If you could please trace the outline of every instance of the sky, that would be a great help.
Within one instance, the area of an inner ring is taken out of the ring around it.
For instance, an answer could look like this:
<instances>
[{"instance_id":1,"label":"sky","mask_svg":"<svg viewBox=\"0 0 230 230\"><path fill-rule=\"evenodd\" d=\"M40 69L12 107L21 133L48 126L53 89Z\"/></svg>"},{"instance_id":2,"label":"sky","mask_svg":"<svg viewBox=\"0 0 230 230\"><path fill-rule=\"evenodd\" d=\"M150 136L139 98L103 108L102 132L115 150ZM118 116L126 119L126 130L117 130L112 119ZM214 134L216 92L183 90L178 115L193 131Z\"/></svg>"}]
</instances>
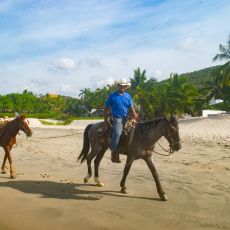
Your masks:
<instances>
[{"instance_id":1,"label":"sky","mask_svg":"<svg viewBox=\"0 0 230 230\"><path fill-rule=\"evenodd\" d=\"M81 89L88 88L92 90L111 84L116 80L123 78L130 79L133 75L134 69L139 68L145 70L148 78L154 77L159 81L168 78L170 73L183 73L190 72L222 63L213 63L212 59L218 51L219 44L226 44L230 31L230 0L112 0L0 0L0 95L11 93L20 92L26 89L38 95L49 93L78 97Z\"/></svg>"}]
</instances>

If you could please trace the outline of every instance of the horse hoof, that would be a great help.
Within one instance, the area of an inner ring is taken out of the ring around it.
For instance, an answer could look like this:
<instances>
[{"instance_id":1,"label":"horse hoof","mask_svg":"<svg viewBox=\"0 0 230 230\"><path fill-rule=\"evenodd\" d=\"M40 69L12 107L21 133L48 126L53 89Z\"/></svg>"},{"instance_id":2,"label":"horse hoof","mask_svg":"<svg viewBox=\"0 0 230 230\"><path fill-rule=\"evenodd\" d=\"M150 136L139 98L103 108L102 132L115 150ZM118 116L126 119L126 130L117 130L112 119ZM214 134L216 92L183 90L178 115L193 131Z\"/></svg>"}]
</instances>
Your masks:
<instances>
[{"instance_id":1,"label":"horse hoof","mask_svg":"<svg viewBox=\"0 0 230 230\"><path fill-rule=\"evenodd\" d=\"M84 183L88 183L89 181L89 179L85 178L84 179Z\"/></svg>"},{"instance_id":2,"label":"horse hoof","mask_svg":"<svg viewBox=\"0 0 230 230\"><path fill-rule=\"evenodd\" d=\"M10 179L15 179L17 177L14 175L10 175Z\"/></svg>"},{"instance_id":3,"label":"horse hoof","mask_svg":"<svg viewBox=\"0 0 230 230\"><path fill-rule=\"evenodd\" d=\"M6 171L2 171L2 174L6 174L7 172Z\"/></svg>"},{"instance_id":4,"label":"horse hoof","mask_svg":"<svg viewBox=\"0 0 230 230\"><path fill-rule=\"evenodd\" d=\"M167 201L168 199L166 195L165 194L161 194L159 195L162 201Z\"/></svg>"},{"instance_id":5,"label":"horse hoof","mask_svg":"<svg viewBox=\"0 0 230 230\"><path fill-rule=\"evenodd\" d=\"M104 183L100 182L101 183L96 183L96 186L99 187L104 187Z\"/></svg>"},{"instance_id":6,"label":"horse hoof","mask_svg":"<svg viewBox=\"0 0 230 230\"><path fill-rule=\"evenodd\" d=\"M122 188L120 192L123 194L128 194L128 191L126 187L125 187L123 188Z\"/></svg>"}]
</instances>

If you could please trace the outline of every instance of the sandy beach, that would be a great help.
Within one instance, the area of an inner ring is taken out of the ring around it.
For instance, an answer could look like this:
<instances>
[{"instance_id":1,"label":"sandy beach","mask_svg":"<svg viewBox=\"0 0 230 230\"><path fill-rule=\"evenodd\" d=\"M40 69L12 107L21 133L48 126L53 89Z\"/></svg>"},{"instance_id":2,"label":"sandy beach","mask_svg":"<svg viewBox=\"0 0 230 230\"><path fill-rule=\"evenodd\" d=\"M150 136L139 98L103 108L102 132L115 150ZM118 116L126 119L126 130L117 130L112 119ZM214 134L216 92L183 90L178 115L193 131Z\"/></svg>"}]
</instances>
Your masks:
<instances>
[{"instance_id":1,"label":"sandy beach","mask_svg":"<svg viewBox=\"0 0 230 230\"><path fill-rule=\"evenodd\" d=\"M1 201L0 230L16 230L20 229L43 230L102 229L133 229L157 229L184 230L205 229L209 230L220 229L226 230L230 228L230 115L181 120L179 125L182 144L182 149L170 156L166 157L154 154L153 157L164 189L168 198L167 202L160 201L151 175L144 161L138 160L134 162L127 179L127 186L129 191L127 195L121 194L119 185L125 162L125 156L121 156L122 164L113 164L110 160L110 151L106 153L101 163L100 170L100 178L106 186L97 188L92 178L88 184L84 184L83 180L87 172L86 163L81 164L75 160L82 149L82 134L84 127L91 121L74 121L70 126L44 126L36 119L30 119L30 125L34 133L32 137L27 139L23 133L17 136L17 146L11 151L17 179L10 179L9 173L0 175L0 193ZM164 138L159 141L163 146L168 147ZM156 151L164 153L161 148L157 146ZM3 158L3 151L1 147L1 161Z\"/></svg>"}]
</instances>

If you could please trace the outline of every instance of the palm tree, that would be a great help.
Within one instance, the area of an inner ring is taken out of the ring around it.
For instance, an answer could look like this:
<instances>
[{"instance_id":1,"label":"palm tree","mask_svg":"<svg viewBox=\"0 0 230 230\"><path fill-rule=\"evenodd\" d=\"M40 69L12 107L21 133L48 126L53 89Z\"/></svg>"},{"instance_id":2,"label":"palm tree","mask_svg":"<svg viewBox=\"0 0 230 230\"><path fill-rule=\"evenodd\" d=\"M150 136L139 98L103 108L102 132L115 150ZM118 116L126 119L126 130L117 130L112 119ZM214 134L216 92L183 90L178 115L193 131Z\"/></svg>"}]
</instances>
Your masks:
<instances>
[{"instance_id":1,"label":"palm tree","mask_svg":"<svg viewBox=\"0 0 230 230\"><path fill-rule=\"evenodd\" d=\"M225 46L221 44L219 45L219 49L220 53L215 55L213 59L213 62L218 60L223 61L221 60L225 60L229 61L230 59L230 34L227 42L227 45Z\"/></svg>"},{"instance_id":2,"label":"palm tree","mask_svg":"<svg viewBox=\"0 0 230 230\"><path fill-rule=\"evenodd\" d=\"M88 112L88 116L90 116L91 111L93 107L93 99L94 99L93 97L94 95L89 88L84 88L86 89L80 90L81 92L79 95L82 102L84 106Z\"/></svg>"},{"instance_id":3,"label":"palm tree","mask_svg":"<svg viewBox=\"0 0 230 230\"><path fill-rule=\"evenodd\" d=\"M226 86L230 87L230 61L226 63L225 63L221 69L222 79L223 87Z\"/></svg>"},{"instance_id":4,"label":"palm tree","mask_svg":"<svg viewBox=\"0 0 230 230\"><path fill-rule=\"evenodd\" d=\"M154 78L147 80L146 71L146 70L141 71L140 68L138 68L134 70L134 74L133 78L130 78L131 84L131 93L133 97L133 99L139 109L140 115L143 118L147 116L148 117L152 110L150 101L149 101L151 96L151 92L156 81Z\"/></svg>"},{"instance_id":5,"label":"palm tree","mask_svg":"<svg viewBox=\"0 0 230 230\"><path fill-rule=\"evenodd\" d=\"M133 78L130 78L131 84L131 89L135 89L134 90L139 86L142 87L145 83L147 79L146 74L146 70L144 70L141 72L140 68L138 68L134 70L134 74Z\"/></svg>"},{"instance_id":6,"label":"palm tree","mask_svg":"<svg viewBox=\"0 0 230 230\"><path fill-rule=\"evenodd\" d=\"M90 89L88 88L84 88L86 89L81 89L80 91L81 93L79 95L81 99L83 99L87 97L90 92Z\"/></svg>"},{"instance_id":7,"label":"palm tree","mask_svg":"<svg viewBox=\"0 0 230 230\"><path fill-rule=\"evenodd\" d=\"M228 93L226 89L229 89L230 85L230 34L227 43L227 45L225 46L221 44L219 46L220 54L216 54L214 58L213 57L213 61L222 60L227 60L228 62L223 65L220 70L220 73L213 73L213 85L215 85L217 86L212 89L215 90L211 93L215 95L216 98L217 94L217 90L218 91L223 93L218 93L218 96L222 95L222 98L228 98ZM219 78L221 79L217 79L217 77Z\"/></svg>"},{"instance_id":8,"label":"palm tree","mask_svg":"<svg viewBox=\"0 0 230 230\"><path fill-rule=\"evenodd\" d=\"M216 99L220 99L224 100L224 104L228 105L227 106L227 108L229 107L230 97L230 67L229 63L227 63L220 69L222 70L216 70L212 72L212 78L210 81L206 82L205 86L203 90L204 92L207 91L206 94L206 102L209 103L212 98ZM224 110L228 110L229 109L224 109Z\"/></svg>"},{"instance_id":9,"label":"palm tree","mask_svg":"<svg viewBox=\"0 0 230 230\"><path fill-rule=\"evenodd\" d=\"M158 86L158 91L159 103L157 111L160 115L168 115L177 114L179 115L184 113L188 111L190 112L192 111L195 104L195 100L198 95L198 93L195 87L191 84L187 82L187 78L185 77L181 77L177 74L170 74L170 78L166 81L159 85Z\"/></svg>"}]
</instances>

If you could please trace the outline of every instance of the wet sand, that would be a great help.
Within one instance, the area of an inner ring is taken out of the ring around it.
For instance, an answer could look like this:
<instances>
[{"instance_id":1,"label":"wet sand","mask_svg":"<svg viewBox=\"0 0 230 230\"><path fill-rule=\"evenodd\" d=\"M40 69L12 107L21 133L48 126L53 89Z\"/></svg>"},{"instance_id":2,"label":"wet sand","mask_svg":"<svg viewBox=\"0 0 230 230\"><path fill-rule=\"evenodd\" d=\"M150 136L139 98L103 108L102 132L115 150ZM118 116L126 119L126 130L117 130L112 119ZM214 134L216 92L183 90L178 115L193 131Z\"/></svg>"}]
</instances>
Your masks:
<instances>
[{"instance_id":1,"label":"wet sand","mask_svg":"<svg viewBox=\"0 0 230 230\"><path fill-rule=\"evenodd\" d=\"M102 187L96 187L93 179L87 184L82 183L87 171L86 164L80 164L76 160L82 146L82 129L88 122L81 122L65 128L59 127L53 128L37 124L33 121L31 125L34 133L33 137L27 139L23 133L17 137L17 146L12 151L12 155L17 179L10 179L8 174L1 174L0 181L1 212L0 217L0 230L33 229L50 229L54 230L65 229L166 229L180 230L195 229L230 229L230 223L229 217L230 209L230 116L223 116L203 119L192 119L180 121L180 134L182 141L182 149L170 156L165 157L154 154L153 158L164 189L168 198L167 202L160 201L151 175L144 161L138 160L134 162L127 179L127 187L130 193L126 195L121 194L119 185L125 162L125 156L121 156L122 164L114 164L110 162L110 152L106 152L100 167L100 178L106 186ZM166 141L161 138L160 143L167 148ZM164 153L161 148L157 146L157 151ZM1 154L3 160L3 148Z\"/></svg>"}]
</instances>

